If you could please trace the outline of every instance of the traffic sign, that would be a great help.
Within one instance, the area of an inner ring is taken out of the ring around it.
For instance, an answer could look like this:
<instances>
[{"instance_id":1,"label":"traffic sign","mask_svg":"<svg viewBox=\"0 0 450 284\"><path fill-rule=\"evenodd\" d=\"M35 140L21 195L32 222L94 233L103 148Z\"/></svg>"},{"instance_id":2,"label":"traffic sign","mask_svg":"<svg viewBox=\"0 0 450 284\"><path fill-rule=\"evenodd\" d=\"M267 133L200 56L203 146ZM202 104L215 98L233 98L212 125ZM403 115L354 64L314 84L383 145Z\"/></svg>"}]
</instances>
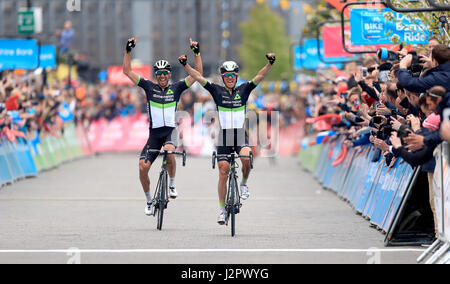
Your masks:
<instances>
[{"instance_id":1,"label":"traffic sign","mask_svg":"<svg viewBox=\"0 0 450 284\"><path fill-rule=\"evenodd\" d=\"M20 9L18 12L18 33L21 34L37 34L42 32L42 8L40 7L34 7L36 8L28 9Z\"/></svg>"},{"instance_id":2,"label":"traffic sign","mask_svg":"<svg viewBox=\"0 0 450 284\"><path fill-rule=\"evenodd\" d=\"M23 11L18 11L18 33L21 34L33 34L35 31L34 10L25 10Z\"/></svg>"}]
</instances>

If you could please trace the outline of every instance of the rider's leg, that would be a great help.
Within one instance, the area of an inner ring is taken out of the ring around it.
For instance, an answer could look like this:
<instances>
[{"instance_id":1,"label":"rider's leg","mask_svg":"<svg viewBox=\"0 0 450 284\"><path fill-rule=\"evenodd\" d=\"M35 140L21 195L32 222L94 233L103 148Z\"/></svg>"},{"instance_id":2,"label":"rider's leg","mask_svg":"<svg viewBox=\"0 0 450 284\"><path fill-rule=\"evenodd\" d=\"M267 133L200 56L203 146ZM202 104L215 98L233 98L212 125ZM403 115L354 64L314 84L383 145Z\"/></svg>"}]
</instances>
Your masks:
<instances>
[{"instance_id":1,"label":"rider's leg","mask_svg":"<svg viewBox=\"0 0 450 284\"><path fill-rule=\"evenodd\" d=\"M251 170L250 158L241 158L242 166L242 172L243 176L242 181L245 185L246 184L250 174ZM251 148L247 147L243 147L240 152L239 154L243 156L249 156L251 151Z\"/></svg>"},{"instance_id":2,"label":"rider's leg","mask_svg":"<svg viewBox=\"0 0 450 284\"><path fill-rule=\"evenodd\" d=\"M250 196L250 192L247 184L251 169L250 158L241 158L242 166L242 173L243 175L240 187L241 189L241 197L243 200L247 200ZM240 152L240 155L246 156L250 156L251 149L248 147L243 147Z\"/></svg>"},{"instance_id":3,"label":"rider's leg","mask_svg":"<svg viewBox=\"0 0 450 284\"><path fill-rule=\"evenodd\" d=\"M220 208L225 207L226 198L227 190L227 182L228 176L230 169L230 163L227 161L219 161L218 166L219 164L219 178L218 189Z\"/></svg>"},{"instance_id":4,"label":"rider's leg","mask_svg":"<svg viewBox=\"0 0 450 284\"><path fill-rule=\"evenodd\" d=\"M169 181L169 187L175 191L171 195L171 197L175 198L177 194L176 195L175 185L176 167L176 163L175 156L173 155L168 155L167 166L170 180ZM164 150L171 151L175 151L178 144L179 138L179 134L176 128L175 129L169 130L168 134L165 139Z\"/></svg>"},{"instance_id":5,"label":"rider's leg","mask_svg":"<svg viewBox=\"0 0 450 284\"><path fill-rule=\"evenodd\" d=\"M176 172L176 162L175 157L173 154L169 154L167 160L167 166L169 177L169 194L170 198L175 199L179 196L176 190L175 178ZM175 151L176 149L174 145L170 144L166 144L164 147L164 150L171 151Z\"/></svg>"},{"instance_id":6,"label":"rider's leg","mask_svg":"<svg viewBox=\"0 0 450 284\"><path fill-rule=\"evenodd\" d=\"M171 178L175 178L176 172L176 160L174 155L172 154L173 155L168 155L167 166L170 179ZM170 144L166 144L164 147L164 150L170 151L174 152L176 149L174 145Z\"/></svg>"},{"instance_id":7,"label":"rider's leg","mask_svg":"<svg viewBox=\"0 0 450 284\"><path fill-rule=\"evenodd\" d=\"M139 172L140 180L142 187L147 199L148 204L149 203L151 202L150 185L150 181L148 173L149 173L151 167L151 163L149 160L146 164L145 160L140 160L139 163Z\"/></svg>"}]
</instances>

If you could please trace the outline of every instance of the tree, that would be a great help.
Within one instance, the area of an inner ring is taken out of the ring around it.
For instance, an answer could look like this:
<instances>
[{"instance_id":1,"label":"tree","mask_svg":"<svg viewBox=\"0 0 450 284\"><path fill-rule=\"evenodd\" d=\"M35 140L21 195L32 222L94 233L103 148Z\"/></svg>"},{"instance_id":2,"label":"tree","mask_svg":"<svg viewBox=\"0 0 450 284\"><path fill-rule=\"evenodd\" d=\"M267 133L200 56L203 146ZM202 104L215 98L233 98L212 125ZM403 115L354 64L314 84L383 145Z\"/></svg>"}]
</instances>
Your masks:
<instances>
[{"instance_id":1,"label":"tree","mask_svg":"<svg viewBox=\"0 0 450 284\"><path fill-rule=\"evenodd\" d=\"M242 76L249 79L253 78L258 72L267 62L265 55L270 52L276 52L277 60L267 80L280 80L292 77L293 73L291 69L290 60L290 48L291 40L286 34L285 22L279 15L272 11L265 2L256 4L251 11L249 20L239 26L243 36L243 42L239 49L239 54L243 64Z\"/></svg>"}]
</instances>

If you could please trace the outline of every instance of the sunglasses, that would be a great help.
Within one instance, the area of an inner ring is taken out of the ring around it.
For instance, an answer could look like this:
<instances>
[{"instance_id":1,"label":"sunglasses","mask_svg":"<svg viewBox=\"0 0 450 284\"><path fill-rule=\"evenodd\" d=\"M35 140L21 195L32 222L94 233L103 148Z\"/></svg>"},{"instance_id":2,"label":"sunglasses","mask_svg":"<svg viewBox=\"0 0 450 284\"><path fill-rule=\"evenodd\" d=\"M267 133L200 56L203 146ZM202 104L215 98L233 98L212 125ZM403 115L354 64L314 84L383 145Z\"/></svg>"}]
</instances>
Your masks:
<instances>
[{"instance_id":1,"label":"sunglasses","mask_svg":"<svg viewBox=\"0 0 450 284\"><path fill-rule=\"evenodd\" d=\"M170 72L168 71L157 71L156 74L157 76L166 75L170 74Z\"/></svg>"},{"instance_id":2,"label":"sunglasses","mask_svg":"<svg viewBox=\"0 0 450 284\"><path fill-rule=\"evenodd\" d=\"M222 75L225 77L228 78L230 77L233 78L237 77L237 74L233 73L226 73Z\"/></svg>"}]
</instances>

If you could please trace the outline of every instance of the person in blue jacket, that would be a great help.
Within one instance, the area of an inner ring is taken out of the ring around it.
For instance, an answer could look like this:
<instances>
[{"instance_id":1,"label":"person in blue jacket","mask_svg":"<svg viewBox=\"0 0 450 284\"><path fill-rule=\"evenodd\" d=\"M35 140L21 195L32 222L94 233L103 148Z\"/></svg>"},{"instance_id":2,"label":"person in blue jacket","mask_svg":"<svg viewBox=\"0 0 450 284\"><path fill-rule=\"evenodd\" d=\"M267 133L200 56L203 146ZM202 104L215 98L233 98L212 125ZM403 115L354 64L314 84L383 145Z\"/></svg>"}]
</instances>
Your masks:
<instances>
[{"instance_id":1,"label":"person in blue jacket","mask_svg":"<svg viewBox=\"0 0 450 284\"><path fill-rule=\"evenodd\" d=\"M435 86L444 86L449 93L450 89L450 47L441 44L434 47L432 51L432 60L434 68L428 70L421 78L413 77L408 70L412 63L413 56L409 54L402 59L400 63L400 68L396 75L401 85L408 91L416 93L423 93Z\"/></svg>"}]
</instances>

